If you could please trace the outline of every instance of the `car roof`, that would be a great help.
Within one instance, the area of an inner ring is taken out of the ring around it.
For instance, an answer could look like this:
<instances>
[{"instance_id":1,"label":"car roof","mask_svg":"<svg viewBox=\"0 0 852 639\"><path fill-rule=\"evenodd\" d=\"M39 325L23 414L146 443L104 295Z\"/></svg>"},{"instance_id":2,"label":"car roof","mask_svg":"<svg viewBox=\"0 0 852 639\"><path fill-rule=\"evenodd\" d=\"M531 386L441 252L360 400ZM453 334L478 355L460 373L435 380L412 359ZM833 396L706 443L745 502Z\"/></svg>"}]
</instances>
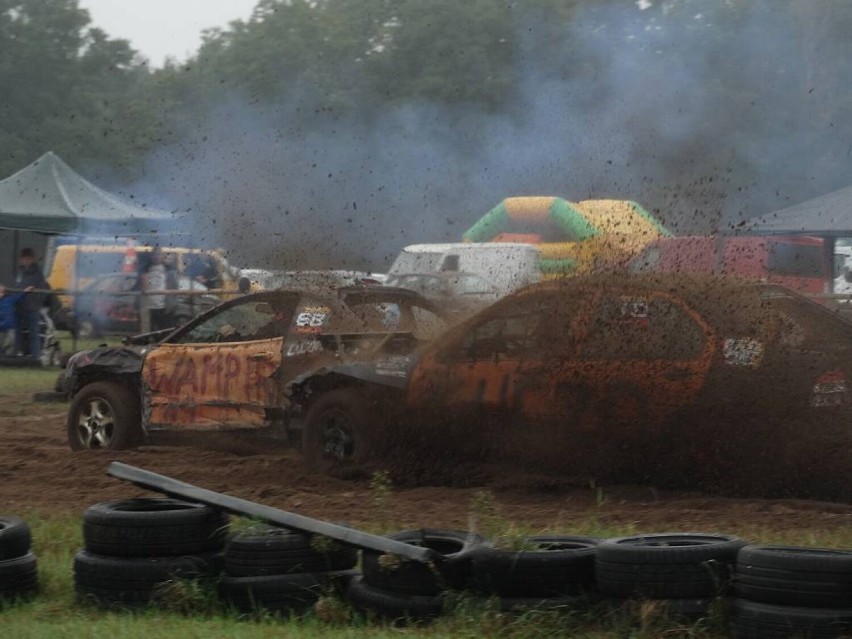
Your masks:
<instances>
[{"instance_id":1,"label":"car roof","mask_svg":"<svg viewBox=\"0 0 852 639\"><path fill-rule=\"evenodd\" d=\"M635 295L662 293L675 296L699 313L705 321L719 331L736 333L741 332L751 324L765 320L779 312L771 300L781 298L792 299L804 305L810 312L824 316L830 316L840 323L852 327L850 323L805 297L780 285L762 283L730 277L681 275L677 274L618 274L549 280L526 287L504 299L500 304L527 299L541 299L541 294L568 301L581 292L611 291L618 294Z\"/></svg>"},{"instance_id":2,"label":"car roof","mask_svg":"<svg viewBox=\"0 0 852 639\"><path fill-rule=\"evenodd\" d=\"M443 253L448 251L469 250L477 250L501 248L511 248L529 250L537 250L536 246L528 243L508 242L498 242L478 243L463 242L459 243L450 243L420 244L410 245L403 248L403 252L420 253Z\"/></svg>"}]
</instances>

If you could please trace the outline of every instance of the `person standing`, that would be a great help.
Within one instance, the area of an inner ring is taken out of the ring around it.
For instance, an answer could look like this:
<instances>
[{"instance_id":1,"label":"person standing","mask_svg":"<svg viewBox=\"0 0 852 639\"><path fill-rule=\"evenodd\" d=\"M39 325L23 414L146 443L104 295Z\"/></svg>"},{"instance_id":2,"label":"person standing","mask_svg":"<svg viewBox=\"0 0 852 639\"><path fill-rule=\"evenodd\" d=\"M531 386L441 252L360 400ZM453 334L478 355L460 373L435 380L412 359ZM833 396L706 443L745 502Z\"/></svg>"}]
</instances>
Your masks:
<instances>
[{"instance_id":1,"label":"person standing","mask_svg":"<svg viewBox=\"0 0 852 639\"><path fill-rule=\"evenodd\" d=\"M23 292L7 294L5 285L0 284L0 355L14 355L16 350L18 322L16 306L23 296Z\"/></svg>"},{"instance_id":2,"label":"person standing","mask_svg":"<svg viewBox=\"0 0 852 639\"><path fill-rule=\"evenodd\" d=\"M41 340L39 328L41 317L41 310L45 303L47 291L50 287L35 259L34 251L30 248L25 248L20 252L18 273L15 283L17 289L29 289L18 303L17 308L19 323L17 333L17 347L18 353L27 353L30 357L39 358L41 353ZM24 333L27 333L27 345L24 344Z\"/></svg>"},{"instance_id":3,"label":"person standing","mask_svg":"<svg viewBox=\"0 0 852 639\"><path fill-rule=\"evenodd\" d=\"M142 289L145 294L145 305L150 313L150 327L152 331L158 331L170 327L169 314L166 305L166 297L163 293L167 288L167 272L162 253L159 247L154 247L150 254L150 261L147 269L142 276Z\"/></svg>"}]
</instances>

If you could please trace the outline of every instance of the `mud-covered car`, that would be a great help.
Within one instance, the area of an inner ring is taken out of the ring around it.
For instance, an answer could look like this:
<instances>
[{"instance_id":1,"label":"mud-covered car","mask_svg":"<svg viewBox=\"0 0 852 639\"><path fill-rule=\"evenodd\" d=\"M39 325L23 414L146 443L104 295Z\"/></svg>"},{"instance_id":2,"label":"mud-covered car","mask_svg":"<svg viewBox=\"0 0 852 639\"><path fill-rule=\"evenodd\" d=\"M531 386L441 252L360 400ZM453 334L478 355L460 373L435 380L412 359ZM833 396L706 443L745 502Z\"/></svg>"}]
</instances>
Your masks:
<instances>
[{"instance_id":1,"label":"mud-covered car","mask_svg":"<svg viewBox=\"0 0 852 639\"><path fill-rule=\"evenodd\" d=\"M68 361L62 387L72 398L67 421L68 442L72 449L120 449L138 445L165 431L267 429L276 436L293 437L308 420L334 420L338 404L345 403L347 411L367 410L376 400L369 390L403 385L409 354L447 328L441 311L431 303L412 291L379 287L347 287L325 297L297 291L273 291L250 294L222 304L173 331L165 331L127 340L123 347L104 347L78 353ZM314 399L323 396L318 409Z\"/></svg>"},{"instance_id":2,"label":"mud-covered car","mask_svg":"<svg viewBox=\"0 0 852 639\"><path fill-rule=\"evenodd\" d=\"M665 445L686 464L708 455L725 453L748 424L758 423L763 437L781 439L786 437L769 417L782 416L786 425L795 425L797 416L818 414L831 424L834 415L848 413L848 382L852 360L852 325L817 304L782 287L720 280L638 276L634 277L557 280L534 285L505 298L456 327L416 353L406 374L402 416L396 430L410 428L401 445L435 444L441 451L439 459L467 447L476 456L503 445L522 458L589 465L619 465L625 457L651 471L650 454L661 456ZM358 450L358 441L343 450L335 444L335 432L362 433L362 415L340 409L335 429L326 429L325 457L342 459ZM769 450L760 443L754 456Z\"/></svg>"},{"instance_id":3,"label":"mud-covered car","mask_svg":"<svg viewBox=\"0 0 852 639\"><path fill-rule=\"evenodd\" d=\"M739 467L762 463L795 474L793 462L811 442L816 453L802 473L827 462L831 445L814 443L830 428L842 434L840 419L849 414L848 380L852 370L852 325L825 308L783 287L717 279L656 276L555 281L532 286L499 302L449 332L422 352L410 373L406 391L407 414L436 410L456 421L488 430L510 449L502 454L587 470L590 476L603 466L634 469L627 477L660 477L676 468L689 475L698 464L718 466L736 459Z\"/></svg>"}]
</instances>

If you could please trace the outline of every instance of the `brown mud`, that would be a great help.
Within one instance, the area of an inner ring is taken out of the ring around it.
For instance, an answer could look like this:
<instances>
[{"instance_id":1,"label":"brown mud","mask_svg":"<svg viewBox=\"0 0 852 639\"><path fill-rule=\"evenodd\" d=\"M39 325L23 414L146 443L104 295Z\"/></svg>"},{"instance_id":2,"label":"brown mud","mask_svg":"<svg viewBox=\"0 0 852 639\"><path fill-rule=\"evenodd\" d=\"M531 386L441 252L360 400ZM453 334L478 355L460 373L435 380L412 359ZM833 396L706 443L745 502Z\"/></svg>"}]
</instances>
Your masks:
<instances>
[{"instance_id":1,"label":"brown mud","mask_svg":"<svg viewBox=\"0 0 852 639\"><path fill-rule=\"evenodd\" d=\"M444 470L468 481L453 481L455 486L416 485L414 481L398 482L392 493L392 506L377 506L368 478L344 479L306 473L298 452L285 448L252 455L249 446L237 454L221 450L166 446L116 453L73 453L66 445L64 405L32 405L26 396L0 396L0 513L79 514L92 503L146 493L104 474L109 461L118 460L208 488L306 515L363 526L366 530L377 530L378 522L387 522L392 528L429 527L468 528L471 524L471 501L483 489L492 491L507 521L534 530L588 530L595 527L628 526L637 531L697 530L733 532L762 530L780 534L794 530L805 544L813 532L847 531L852 524L852 505L819 501L728 498L693 492L667 490L631 485L614 485L603 488L528 468L509 472L503 467L444 465Z\"/></svg>"}]
</instances>

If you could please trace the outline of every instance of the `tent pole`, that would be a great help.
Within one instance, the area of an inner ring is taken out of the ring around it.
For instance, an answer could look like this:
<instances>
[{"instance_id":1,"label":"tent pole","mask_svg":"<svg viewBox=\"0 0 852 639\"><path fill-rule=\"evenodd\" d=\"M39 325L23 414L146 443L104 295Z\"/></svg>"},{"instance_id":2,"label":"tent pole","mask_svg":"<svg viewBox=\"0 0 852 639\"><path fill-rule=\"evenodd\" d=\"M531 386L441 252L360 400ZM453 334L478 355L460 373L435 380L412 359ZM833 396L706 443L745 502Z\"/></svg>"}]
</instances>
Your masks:
<instances>
[{"instance_id":1,"label":"tent pole","mask_svg":"<svg viewBox=\"0 0 852 639\"><path fill-rule=\"evenodd\" d=\"M12 271L13 283L14 283L17 271L17 264L19 248L19 230L13 230L13 249L11 259L12 257Z\"/></svg>"},{"instance_id":2,"label":"tent pole","mask_svg":"<svg viewBox=\"0 0 852 639\"><path fill-rule=\"evenodd\" d=\"M82 247L82 236L78 234L76 237L77 243L77 250L75 251L73 267L74 269L74 275L72 279L73 294L72 297L74 301L74 319L76 325L77 321L79 309L78 300L78 288L79 284L78 280L79 266L79 258ZM78 334L79 326L75 326L75 329L72 333L72 353L77 351Z\"/></svg>"}]
</instances>

